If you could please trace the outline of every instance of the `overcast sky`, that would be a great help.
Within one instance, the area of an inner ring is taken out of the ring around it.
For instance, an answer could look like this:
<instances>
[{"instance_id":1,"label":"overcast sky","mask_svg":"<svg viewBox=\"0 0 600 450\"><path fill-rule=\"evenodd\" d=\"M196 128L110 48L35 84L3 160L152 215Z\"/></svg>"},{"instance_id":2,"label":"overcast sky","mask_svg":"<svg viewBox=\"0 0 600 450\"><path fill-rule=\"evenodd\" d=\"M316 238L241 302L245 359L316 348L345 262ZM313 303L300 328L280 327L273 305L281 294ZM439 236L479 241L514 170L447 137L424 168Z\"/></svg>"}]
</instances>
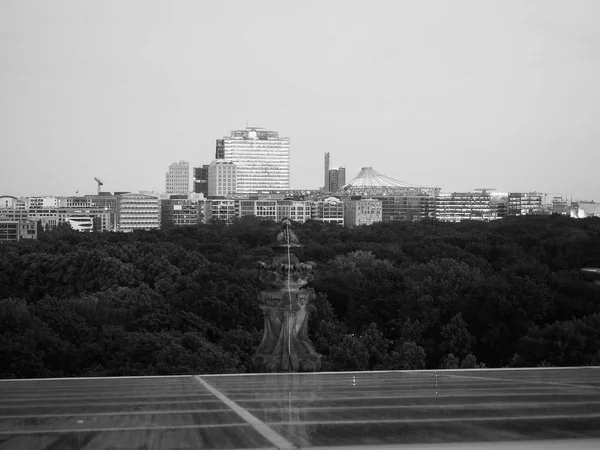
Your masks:
<instances>
[{"instance_id":1,"label":"overcast sky","mask_svg":"<svg viewBox=\"0 0 600 450\"><path fill-rule=\"evenodd\" d=\"M323 185L323 154L330 151L332 166L346 166L348 182L364 165L409 184L441 187L443 191L466 191L478 188L496 188L499 192L540 191L600 202L600 0L479 0L301 1L58 1L0 0L0 196L67 195L96 192L95 176L104 181L104 191L165 190L165 174L170 163L186 159L193 167L213 161L216 139L248 124L274 130L291 139L291 188L315 189Z\"/></svg>"}]
</instances>

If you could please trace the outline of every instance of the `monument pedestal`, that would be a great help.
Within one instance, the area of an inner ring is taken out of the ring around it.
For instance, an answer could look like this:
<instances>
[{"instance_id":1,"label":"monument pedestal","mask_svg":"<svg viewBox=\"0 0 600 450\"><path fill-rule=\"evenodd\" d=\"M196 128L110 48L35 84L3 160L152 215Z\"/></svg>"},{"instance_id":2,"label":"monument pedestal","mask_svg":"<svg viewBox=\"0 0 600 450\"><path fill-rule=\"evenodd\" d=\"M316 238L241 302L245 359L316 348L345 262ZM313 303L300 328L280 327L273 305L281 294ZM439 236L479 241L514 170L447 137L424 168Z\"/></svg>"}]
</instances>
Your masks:
<instances>
[{"instance_id":1,"label":"monument pedestal","mask_svg":"<svg viewBox=\"0 0 600 450\"><path fill-rule=\"evenodd\" d=\"M296 236L291 230L289 220L283 220L283 229L279 234L273 247L277 253L271 264L259 263L260 278L267 288L259 294L259 306L263 312L264 320L264 332L262 341L252 358L256 370L260 372L311 372L321 370L321 357L313 348L308 335L308 320L310 313L316 310L314 305L315 293L313 289L302 288L312 277L311 272L314 266L312 263L300 263L297 257L291 253L291 249L301 247Z\"/></svg>"}]
</instances>

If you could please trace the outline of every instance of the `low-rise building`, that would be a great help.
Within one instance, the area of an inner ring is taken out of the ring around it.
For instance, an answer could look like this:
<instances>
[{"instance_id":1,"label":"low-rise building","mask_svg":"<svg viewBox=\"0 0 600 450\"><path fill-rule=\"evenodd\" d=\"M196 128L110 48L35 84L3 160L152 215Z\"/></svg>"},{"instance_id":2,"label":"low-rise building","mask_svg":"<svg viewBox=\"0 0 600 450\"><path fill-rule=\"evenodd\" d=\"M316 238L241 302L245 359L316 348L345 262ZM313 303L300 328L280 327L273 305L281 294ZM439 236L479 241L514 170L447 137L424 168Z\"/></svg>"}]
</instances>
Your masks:
<instances>
[{"instance_id":1,"label":"low-rise building","mask_svg":"<svg viewBox=\"0 0 600 450\"><path fill-rule=\"evenodd\" d=\"M344 202L338 198L334 197L329 197L325 199L313 202L311 210L311 219L313 220L330 223L335 223L342 226L344 225Z\"/></svg>"},{"instance_id":2,"label":"low-rise building","mask_svg":"<svg viewBox=\"0 0 600 450\"><path fill-rule=\"evenodd\" d=\"M30 221L0 221L0 242L5 241L14 241L22 239L37 239L37 226L36 222Z\"/></svg>"},{"instance_id":3,"label":"low-rise building","mask_svg":"<svg viewBox=\"0 0 600 450\"><path fill-rule=\"evenodd\" d=\"M223 198L221 199L209 199L206 201L205 208L204 223L216 222L222 222L228 224L232 223L238 215L239 201L229 198Z\"/></svg>"},{"instance_id":4,"label":"low-rise building","mask_svg":"<svg viewBox=\"0 0 600 450\"><path fill-rule=\"evenodd\" d=\"M0 222L21 222L29 220L29 215L28 210L23 209L11 208L0 208Z\"/></svg>"},{"instance_id":5,"label":"low-rise building","mask_svg":"<svg viewBox=\"0 0 600 450\"><path fill-rule=\"evenodd\" d=\"M187 196L172 195L167 199L160 198L161 220L161 227L176 226L181 226L196 225L202 222L202 204L205 199L195 198L190 198Z\"/></svg>"},{"instance_id":6,"label":"low-rise building","mask_svg":"<svg viewBox=\"0 0 600 450\"><path fill-rule=\"evenodd\" d=\"M386 223L398 221L416 221L424 219L431 219L435 218L435 211L436 197L432 195L388 195L372 197L382 201L382 222Z\"/></svg>"},{"instance_id":7,"label":"low-rise building","mask_svg":"<svg viewBox=\"0 0 600 450\"><path fill-rule=\"evenodd\" d=\"M90 232L94 231L94 218L88 215L80 214L74 214L67 217L65 221L67 223L71 226L73 230L80 232Z\"/></svg>"},{"instance_id":8,"label":"low-rise building","mask_svg":"<svg viewBox=\"0 0 600 450\"><path fill-rule=\"evenodd\" d=\"M508 215L514 216L527 215L537 215L542 214L542 194L535 192L529 193L508 193Z\"/></svg>"},{"instance_id":9,"label":"low-rise building","mask_svg":"<svg viewBox=\"0 0 600 450\"><path fill-rule=\"evenodd\" d=\"M238 217L253 216L266 220L278 221L277 212L277 206L278 202L277 200L261 199L241 199L236 201L238 208L236 208L238 212Z\"/></svg>"},{"instance_id":10,"label":"low-rise building","mask_svg":"<svg viewBox=\"0 0 600 450\"><path fill-rule=\"evenodd\" d=\"M295 222L303 223L310 219L311 219L312 201L286 200L281 200L277 202L277 220L280 221L287 218Z\"/></svg>"},{"instance_id":11,"label":"low-rise building","mask_svg":"<svg viewBox=\"0 0 600 450\"><path fill-rule=\"evenodd\" d=\"M572 203L570 213L571 217L576 218L600 217L600 203L581 201Z\"/></svg>"},{"instance_id":12,"label":"low-rise building","mask_svg":"<svg viewBox=\"0 0 600 450\"><path fill-rule=\"evenodd\" d=\"M0 209L9 208L16 208L19 199L15 197L7 195L4 195L0 196Z\"/></svg>"},{"instance_id":13,"label":"low-rise building","mask_svg":"<svg viewBox=\"0 0 600 450\"><path fill-rule=\"evenodd\" d=\"M365 225L371 225L382 221L382 200L370 199L351 199L344 202L345 210L344 221L344 225L349 228Z\"/></svg>"},{"instance_id":14,"label":"low-rise building","mask_svg":"<svg viewBox=\"0 0 600 450\"><path fill-rule=\"evenodd\" d=\"M117 231L126 232L130 232L136 230L151 230L160 228L160 211L159 200L157 196L138 193L123 194L118 196L117 205Z\"/></svg>"},{"instance_id":15,"label":"low-rise building","mask_svg":"<svg viewBox=\"0 0 600 450\"><path fill-rule=\"evenodd\" d=\"M493 202L490 192L469 192L459 193L456 192L452 193L439 193L436 199L436 207L435 216L438 221L449 222L459 222L463 220L489 221L498 219L498 202Z\"/></svg>"},{"instance_id":16,"label":"low-rise building","mask_svg":"<svg viewBox=\"0 0 600 450\"><path fill-rule=\"evenodd\" d=\"M27 197L27 209L42 209L63 207L67 207L66 201L66 197L44 196L46 197Z\"/></svg>"}]
</instances>

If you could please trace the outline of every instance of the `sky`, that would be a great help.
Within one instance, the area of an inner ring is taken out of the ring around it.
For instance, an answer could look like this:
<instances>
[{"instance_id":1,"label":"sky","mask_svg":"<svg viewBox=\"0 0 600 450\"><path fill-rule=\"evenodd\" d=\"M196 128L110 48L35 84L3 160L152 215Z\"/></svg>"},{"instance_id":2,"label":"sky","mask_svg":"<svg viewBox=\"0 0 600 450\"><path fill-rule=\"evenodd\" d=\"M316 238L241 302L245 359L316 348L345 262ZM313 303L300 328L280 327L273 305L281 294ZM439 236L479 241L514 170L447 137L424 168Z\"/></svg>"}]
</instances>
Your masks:
<instances>
[{"instance_id":1,"label":"sky","mask_svg":"<svg viewBox=\"0 0 600 450\"><path fill-rule=\"evenodd\" d=\"M171 162L184 160L196 167L214 160L215 140L249 124L280 132L291 140L291 189L316 189L323 185L323 154L330 151L332 166L346 166L348 182L365 166L408 184L439 187L447 192L491 188L504 192L541 192L600 203L600 0L438 0L248 1L118 0L90 1L0 0L0 195L28 196L96 193L95 177L102 179L105 191L165 190L165 174Z\"/></svg>"}]
</instances>

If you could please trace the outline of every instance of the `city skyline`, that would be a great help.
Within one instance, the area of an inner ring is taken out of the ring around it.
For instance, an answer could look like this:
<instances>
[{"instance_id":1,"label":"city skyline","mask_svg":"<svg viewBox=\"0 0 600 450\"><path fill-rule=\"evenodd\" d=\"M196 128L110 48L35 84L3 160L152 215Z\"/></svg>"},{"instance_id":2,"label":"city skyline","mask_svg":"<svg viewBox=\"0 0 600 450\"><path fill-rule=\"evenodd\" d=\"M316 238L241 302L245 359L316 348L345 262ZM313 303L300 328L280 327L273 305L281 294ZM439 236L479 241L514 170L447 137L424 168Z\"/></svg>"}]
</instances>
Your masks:
<instances>
[{"instance_id":1,"label":"city skyline","mask_svg":"<svg viewBox=\"0 0 600 450\"><path fill-rule=\"evenodd\" d=\"M221 5L182 1L171 3L153 1L91 4L69 1L0 3L0 25L4 33L0 48L0 149L0 194L18 196L93 194L98 176L107 191L163 190L165 169L173 160L186 160L192 168L211 162L214 154L214 138L246 125L275 129L292 140L290 163L291 189L315 189L323 185L323 153L330 152L337 166L345 167L348 181L366 165L409 184L440 187L447 192L467 192L483 186L506 192L538 191L599 202L600 131L594 120L600 116L600 58L597 1L473 1L380 2L366 8L343 2L286 5L262 1Z\"/></svg>"}]
</instances>

